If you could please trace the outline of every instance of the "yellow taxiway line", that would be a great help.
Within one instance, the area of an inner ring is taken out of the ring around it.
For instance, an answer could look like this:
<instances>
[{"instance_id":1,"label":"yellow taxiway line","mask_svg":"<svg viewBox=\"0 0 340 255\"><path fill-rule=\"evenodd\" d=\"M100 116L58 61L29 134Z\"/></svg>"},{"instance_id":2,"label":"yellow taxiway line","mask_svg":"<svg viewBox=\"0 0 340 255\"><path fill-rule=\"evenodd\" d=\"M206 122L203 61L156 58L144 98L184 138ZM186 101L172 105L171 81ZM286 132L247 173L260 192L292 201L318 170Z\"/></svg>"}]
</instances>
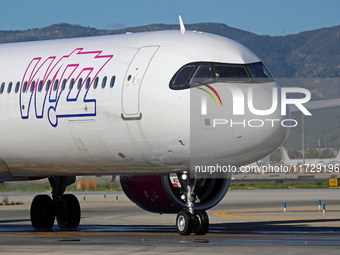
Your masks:
<instances>
[{"instance_id":1,"label":"yellow taxiway line","mask_svg":"<svg viewBox=\"0 0 340 255\"><path fill-rule=\"evenodd\" d=\"M291 212L301 212L316 213L320 213L320 211L315 209L309 209L303 208L305 209L289 209L289 212L285 212L287 213L282 212L282 209L261 210L250 210L238 211L234 211L220 212L214 213L212 214L216 216L227 217L237 218L254 219L275 220L298 220L296 221L303 220L317 220L319 219L311 218L313 219L307 218L293 218L285 217L287 218L281 217L270 217L258 216L238 215L235 214L241 214L262 213L274 213L276 214L281 212L286 215L288 216L290 211Z\"/></svg>"}]
</instances>

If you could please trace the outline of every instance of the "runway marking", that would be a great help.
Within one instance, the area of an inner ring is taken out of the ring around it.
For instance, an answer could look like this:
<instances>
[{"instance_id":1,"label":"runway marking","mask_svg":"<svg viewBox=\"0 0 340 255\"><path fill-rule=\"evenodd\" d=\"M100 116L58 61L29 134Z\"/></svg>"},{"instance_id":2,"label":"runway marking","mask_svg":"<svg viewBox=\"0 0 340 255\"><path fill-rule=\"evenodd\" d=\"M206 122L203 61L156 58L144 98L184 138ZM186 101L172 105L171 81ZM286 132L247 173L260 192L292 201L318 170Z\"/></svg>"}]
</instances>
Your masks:
<instances>
[{"instance_id":1,"label":"runway marking","mask_svg":"<svg viewBox=\"0 0 340 255\"><path fill-rule=\"evenodd\" d=\"M308 211L308 213L323 213L318 210L314 209L309 209L305 208L303 209L289 209L288 212L284 213L282 209L262 210L253 210L237 211L233 211L221 212L213 213L213 215L217 216L226 217L239 218L252 219L256 219L277 220L290 220L290 221L294 220L298 221L301 220L319 220L319 217L318 219L314 218L293 218L285 217L287 218L275 217L270 217L256 216L252 216L234 215L241 213L241 214L248 213L271 213L269 212L276 213L281 212L286 215L293 211L294 212L304 211L304 212ZM331 211L334 212L334 210Z\"/></svg>"},{"instance_id":2,"label":"runway marking","mask_svg":"<svg viewBox=\"0 0 340 255\"><path fill-rule=\"evenodd\" d=\"M0 203L0 207L2 205L21 205L24 203L20 202L11 202L9 203Z\"/></svg>"}]
</instances>

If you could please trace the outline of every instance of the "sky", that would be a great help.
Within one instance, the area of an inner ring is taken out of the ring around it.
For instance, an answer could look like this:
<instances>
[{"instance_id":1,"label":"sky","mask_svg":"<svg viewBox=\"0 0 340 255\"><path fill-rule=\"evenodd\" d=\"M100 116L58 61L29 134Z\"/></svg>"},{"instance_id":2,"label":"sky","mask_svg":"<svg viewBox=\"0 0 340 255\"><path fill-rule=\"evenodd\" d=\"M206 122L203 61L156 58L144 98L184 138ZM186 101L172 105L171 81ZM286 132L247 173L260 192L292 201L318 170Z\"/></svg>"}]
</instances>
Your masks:
<instances>
[{"instance_id":1,"label":"sky","mask_svg":"<svg viewBox=\"0 0 340 255\"><path fill-rule=\"evenodd\" d=\"M178 15L181 15L185 24L208 22L216 22L261 35L271 35L275 36L300 33L299 32L340 25L340 0L119 0L0 0L0 30L23 30L44 27L59 23L67 23L93 27L99 29L117 29L158 23L171 24L178 24Z\"/></svg>"}]
</instances>

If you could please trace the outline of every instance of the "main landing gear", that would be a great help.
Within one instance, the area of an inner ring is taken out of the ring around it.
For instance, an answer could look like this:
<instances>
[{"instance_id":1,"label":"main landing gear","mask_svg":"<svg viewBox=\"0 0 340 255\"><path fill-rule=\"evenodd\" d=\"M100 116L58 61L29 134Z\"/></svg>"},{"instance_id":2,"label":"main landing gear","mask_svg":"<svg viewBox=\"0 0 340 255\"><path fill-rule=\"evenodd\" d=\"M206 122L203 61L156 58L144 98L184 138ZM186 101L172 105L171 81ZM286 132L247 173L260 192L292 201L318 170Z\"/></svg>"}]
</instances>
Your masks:
<instances>
[{"instance_id":1,"label":"main landing gear","mask_svg":"<svg viewBox=\"0 0 340 255\"><path fill-rule=\"evenodd\" d=\"M197 235L204 235L208 232L209 226L209 219L207 213L203 210L194 210L194 202L199 202L199 199L195 195L194 191L197 181L196 177L194 183L192 186L190 178L186 178L186 174L184 173L181 179L186 181L186 190L183 195L183 197L186 202L186 207L177 214L176 220L176 224L177 232L181 235L189 235L193 232Z\"/></svg>"},{"instance_id":2,"label":"main landing gear","mask_svg":"<svg viewBox=\"0 0 340 255\"><path fill-rule=\"evenodd\" d=\"M75 181L75 177L50 177L49 179L52 189L52 198L47 195L38 195L33 199L30 212L32 226L37 230L50 230L53 226L56 217L58 225L61 229L66 230L72 230L78 228L81 214L79 202L77 198L72 194L64 194L65 190L67 186L73 184Z\"/></svg>"}]
</instances>

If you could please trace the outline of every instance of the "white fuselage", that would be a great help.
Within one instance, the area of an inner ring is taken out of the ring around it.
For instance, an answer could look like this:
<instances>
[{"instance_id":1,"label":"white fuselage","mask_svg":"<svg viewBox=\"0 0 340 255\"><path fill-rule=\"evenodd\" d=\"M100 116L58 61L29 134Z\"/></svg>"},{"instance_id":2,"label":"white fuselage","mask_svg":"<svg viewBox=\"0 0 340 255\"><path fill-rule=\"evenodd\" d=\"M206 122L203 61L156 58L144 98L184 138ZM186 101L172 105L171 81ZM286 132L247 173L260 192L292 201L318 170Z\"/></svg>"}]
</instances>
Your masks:
<instances>
[{"instance_id":1,"label":"white fuselage","mask_svg":"<svg viewBox=\"0 0 340 255\"><path fill-rule=\"evenodd\" d=\"M169 82L177 71L186 64L200 61L235 64L253 63L261 61L253 53L238 43L223 37L198 32L186 31L183 35L179 30L158 32L34 42L6 44L0 46L0 176L29 176L33 177L46 176L120 174L159 174L186 169L190 166L190 89L180 90L169 89ZM288 133L287 129L277 124L275 128L231 128L221 136L208 139L218 144L213 152L215 159L235 165L244 165L264 157L281 145ZM255 96L267 98L270 107L272 90L278 86L274 82L254 85L258 90ZM263 119L273 118L282 120L288 116L281 116L279 106L276 111ZM232 109L233 105L226 95L222 97L225 109ZM208 146L203 137L209 137L209 130L202 129L202 143ZM231 111L226 111L226 119L233 118ZM102 87L103 77L107 77L106 86ZM73 90L69 87L73 78L74 82ZM55 80L60 81L54 88ZM51 84L46 92L49 80ZM96 76L98 84L95 89ZM247 91L245 86L242 90Z\"/></svg>"}]
</instances>

